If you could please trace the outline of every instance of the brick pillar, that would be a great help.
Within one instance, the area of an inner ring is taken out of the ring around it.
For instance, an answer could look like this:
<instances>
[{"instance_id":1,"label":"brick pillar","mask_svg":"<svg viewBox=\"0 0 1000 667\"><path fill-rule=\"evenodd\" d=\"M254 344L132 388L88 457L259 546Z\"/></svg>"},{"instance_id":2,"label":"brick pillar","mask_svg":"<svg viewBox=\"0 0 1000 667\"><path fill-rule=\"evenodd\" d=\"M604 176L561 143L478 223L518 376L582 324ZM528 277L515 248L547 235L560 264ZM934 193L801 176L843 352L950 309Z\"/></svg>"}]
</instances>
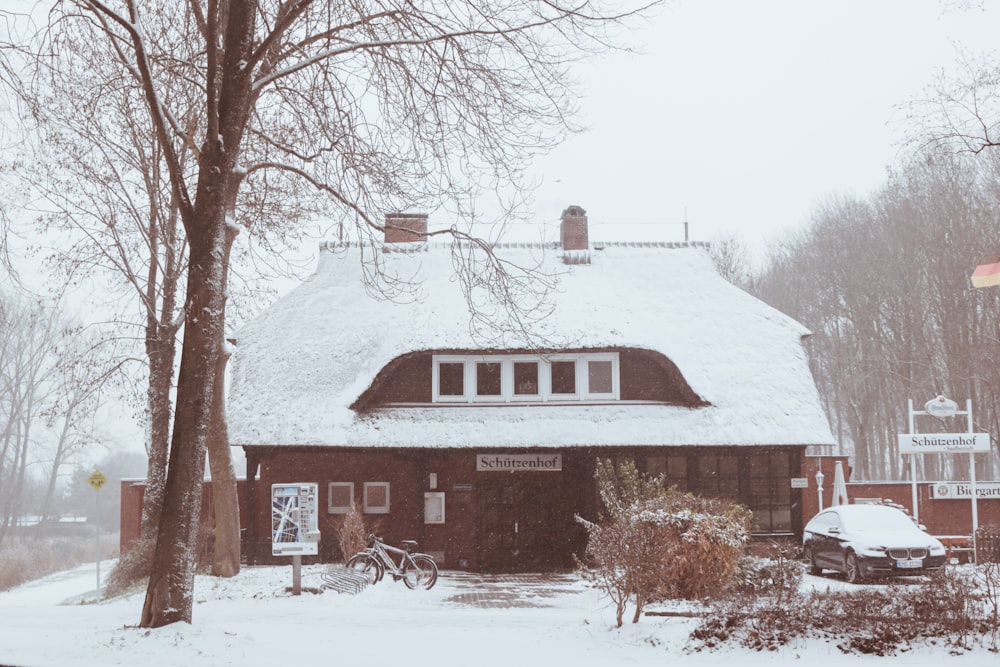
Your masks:
<instances>
[{"instance_id":1,"label":"brick pillar","mask_svg":"<svg viewBox=\"0 0 1000 667\"><path fill-rule=\"evenodd\" d=\"M589 250L588 218L585 210L578 206L570 206L562 212L561 233L561 243L564 251L575 250Z\"/></svg>"},{"instance_id":2,"label":"brick pillar","mask_svg":"<svg viewBox=\"0 0 1000 667\"><path fill-rule=\"evenodd\" d=\"M421 242L425 241L428 224L428 214L391 213L385 215L385 243L400 243Z\"/></svg>"}]
</instances>

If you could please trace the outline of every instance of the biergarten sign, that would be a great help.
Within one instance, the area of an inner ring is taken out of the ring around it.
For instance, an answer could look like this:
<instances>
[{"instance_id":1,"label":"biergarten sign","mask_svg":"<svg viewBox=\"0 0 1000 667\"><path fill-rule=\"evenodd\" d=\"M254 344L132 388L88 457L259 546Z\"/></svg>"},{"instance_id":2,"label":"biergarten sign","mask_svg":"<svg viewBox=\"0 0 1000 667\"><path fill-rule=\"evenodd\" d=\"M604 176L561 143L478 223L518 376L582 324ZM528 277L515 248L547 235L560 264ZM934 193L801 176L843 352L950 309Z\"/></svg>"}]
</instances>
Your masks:
<instances>
[{"instance_id":1,"label":"biergarten sign","mask_svg":"<svg viewBox=\"0 0 1000 667\"><path fill-rule=\"evenodd\" d=\"M908 434L898 434L899 452L904 454L946 452L990 452L990 435L985 433L910 433Z\"/></svg>"},{"instance_id":2,"label":"biergarten sign","mask_svg":"<svg viewBox=\"0 0 1000 667\"><path fill-rule=\"evenodd\" d=\"M972 484L965 482L935 482L930 485L930 498L935 499L972 499ZM976 497L981 499L994 498L1000 499L1000 482L976 482Z\"/></svg>"}]
</instances>

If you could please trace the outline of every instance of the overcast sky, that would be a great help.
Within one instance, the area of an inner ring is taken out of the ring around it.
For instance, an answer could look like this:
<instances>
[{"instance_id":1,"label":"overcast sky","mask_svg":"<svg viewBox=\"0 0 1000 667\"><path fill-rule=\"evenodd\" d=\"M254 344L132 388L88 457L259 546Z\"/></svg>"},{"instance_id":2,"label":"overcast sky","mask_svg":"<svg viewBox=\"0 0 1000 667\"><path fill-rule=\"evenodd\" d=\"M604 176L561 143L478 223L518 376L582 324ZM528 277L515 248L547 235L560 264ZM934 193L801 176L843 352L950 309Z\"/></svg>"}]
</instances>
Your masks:
<instances>
[{"instance_id":1,"label":"overcast sky","mask_svg":"<svg viewBox=\"0 0 1000 667\"><path fill-rule=\"evenodd\" d=\"M984 54L993 51L1000 32L1000 7L961 9L954 0L673 0L634 40L645 53L605 58L577 70L586 83L581 118L590 130L569 140L537 164L537 175L544 183L537 193L536 217L555 228L562 209L576 203L589 211L592 239L609 240L639 235L664 240L683 240L683 225L661 224L689 221L691 240L709 240L718 235L738 234L754 247L792 227L802 226L816 205L832 194L867 195L885 182L886 167L896 163L906 129L899 105L922 93L940 69L953 69L960 48Z\"/></svg>"}]
</instances>

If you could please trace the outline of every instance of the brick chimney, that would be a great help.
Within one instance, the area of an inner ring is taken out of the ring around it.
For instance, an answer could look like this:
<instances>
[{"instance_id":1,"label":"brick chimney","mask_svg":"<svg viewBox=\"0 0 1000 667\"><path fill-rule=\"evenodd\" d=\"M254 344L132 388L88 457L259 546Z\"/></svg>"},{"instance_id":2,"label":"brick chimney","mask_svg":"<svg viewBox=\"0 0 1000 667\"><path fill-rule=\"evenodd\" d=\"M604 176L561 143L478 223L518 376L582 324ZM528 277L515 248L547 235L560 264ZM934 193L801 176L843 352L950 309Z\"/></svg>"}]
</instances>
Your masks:
<instances>
[{"instance_id":1,"label":"brick chimney","mask_svg":"<svg viewBox=\"0 0 1000 667\"><path fill-rule=\"evenodd\" d=\"M428 225L428 215L416 213L387 213L385 217L385 243L402 243L425 242Z\"/></svg>"},{"instance_id":2,"label":"brick chimney","mask_svg":"<svg viewBox=\"0 0 1000 667\"><path fill-rule=\"evenodd\" d=\"M585 251L589 250L588 219L585 211L582 207L573 205L565 209L562 214L560 231L563 251L581 250Z\"/></svg>"}]
</instances>

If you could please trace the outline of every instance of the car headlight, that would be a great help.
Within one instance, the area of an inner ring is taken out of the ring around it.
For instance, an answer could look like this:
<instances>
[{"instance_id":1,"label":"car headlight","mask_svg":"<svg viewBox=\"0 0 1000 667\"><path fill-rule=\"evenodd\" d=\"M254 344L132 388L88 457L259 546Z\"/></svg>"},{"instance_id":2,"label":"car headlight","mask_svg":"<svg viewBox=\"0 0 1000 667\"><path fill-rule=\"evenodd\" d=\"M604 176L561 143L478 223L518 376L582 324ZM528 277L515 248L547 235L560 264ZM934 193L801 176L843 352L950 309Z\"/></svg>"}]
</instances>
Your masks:
<instances>
[{"instance_id":1,"label":"car headlight","mask_svg":"<svg viewBox=\"0 0 1000 667\"><path fill-rule=\"evenodd\" d=\"M946 551L945 547L942 545L932 545L929 549L929 554L937 556L940 555L945 555Z\"/></svg>"}]
</instances>

